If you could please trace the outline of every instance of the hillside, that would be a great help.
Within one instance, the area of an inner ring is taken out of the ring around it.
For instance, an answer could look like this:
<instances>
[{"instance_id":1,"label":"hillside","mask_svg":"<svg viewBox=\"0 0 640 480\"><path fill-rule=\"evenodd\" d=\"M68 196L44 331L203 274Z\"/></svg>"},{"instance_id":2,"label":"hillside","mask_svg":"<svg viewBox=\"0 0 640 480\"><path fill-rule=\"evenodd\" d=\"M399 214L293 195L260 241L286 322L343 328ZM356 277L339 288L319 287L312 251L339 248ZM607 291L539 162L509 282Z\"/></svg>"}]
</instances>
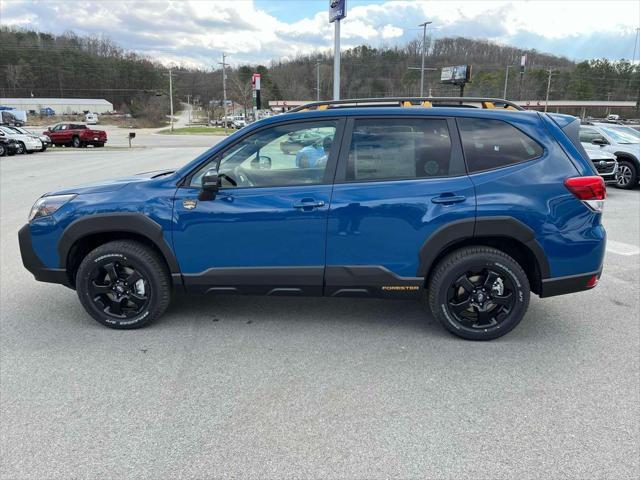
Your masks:
<instances>
[{"instance_id":1,"label":"hillside","mask_svg":"<svg viewBox=\"0 0 640 480\"><path fill-rule=\"evenodd\" d=\"M4 28L0 30L0 96L10 97L31 96L99 97L111 101L116 108L138 114L163 115L167 107L168 76L166 67L146 57L126 51L106 37L79 37L71 33L59 36L31 31ZM592 99L637 99L640 94L640 69L633 70L629 62L623 61L614 63L604 60L595 60L576 64L568 59L530 50L522 50L485 41L462 38L445 38L429 41L426 66L439 70L427 72L427 84L433 95L458 95L457 88L439 84L440 67L448 65L473 64L473 83L467 86L466 95L502 96L506 65L514 65L509 74L508 98L518 98L518 64L522 52L527 54L527 69L522 86L522 98L534 99L544 98L547 84L547 69L553 69L551 98ZM408 69L420 65L421 42L415 40L402 47L386 48L357 47L342 53L342 94L344 98L382 96L419 95L420 71ZM320 98L330 98L332 89L332 57L327 54L315 54L288 60L277 60L266 66L242 66L228 71L228 96L240 104L251 105L250 77L255 70L263 74L263 99L316 99L316 61L320 62ZM222 98L221 71L174 68L174 96L185 101L188 95L204 104Z\"/></svg>"}]
</instances>

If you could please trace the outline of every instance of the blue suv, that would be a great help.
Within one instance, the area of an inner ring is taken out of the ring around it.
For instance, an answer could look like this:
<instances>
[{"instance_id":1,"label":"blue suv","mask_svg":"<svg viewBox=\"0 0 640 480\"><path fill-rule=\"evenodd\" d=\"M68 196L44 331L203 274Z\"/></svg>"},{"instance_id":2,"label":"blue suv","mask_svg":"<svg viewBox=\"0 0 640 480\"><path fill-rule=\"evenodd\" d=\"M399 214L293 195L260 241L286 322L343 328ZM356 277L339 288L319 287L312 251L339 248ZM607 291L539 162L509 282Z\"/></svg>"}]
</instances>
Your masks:
<instances>
[{"instance_id":1,"label":"blue suv","mask_svg":"<svg viewBox=\"0 0 640 480\"><path fill-rule=\"evenodd\" d=\"M447 330L465 339L484 340L505 335L521 321L529 305L530 292L546 297L586 290L596 286L602 270L606 236L601 221L606 189L580 143L578 118L522 110L505 100L424 98L354 100L311 104L294 112L259 121L237 132L178 170L150 173L104 183L51 192L37 200L19 236L23 264L40 281L59 283L75 289L88 314L107 327L125 329L141 327L163 315L174 292L269 295L311 295L341 297L426 298L433 314ZM312 134L317 140L304 161L295 149L280 147L294 134Z\"/></svg>"}]
</instances>

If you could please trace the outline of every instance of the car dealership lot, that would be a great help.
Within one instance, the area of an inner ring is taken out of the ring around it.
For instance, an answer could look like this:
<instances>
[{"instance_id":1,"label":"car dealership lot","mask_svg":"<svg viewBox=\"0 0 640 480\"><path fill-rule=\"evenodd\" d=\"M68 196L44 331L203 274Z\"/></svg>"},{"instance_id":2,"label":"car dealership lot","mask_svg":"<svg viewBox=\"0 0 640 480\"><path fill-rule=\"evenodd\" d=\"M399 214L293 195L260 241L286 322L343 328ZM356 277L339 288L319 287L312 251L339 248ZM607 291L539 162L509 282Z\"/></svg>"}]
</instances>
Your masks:
<instances>
[{"instance_id":1,"label":"car dealership lot","mask_svg":"<svg viewBox=\"0 0 640 480\"><path fill-rule=\"evenodd\" d=\"M541 300L532 295L531 309L519 327L497 342L473 343L450 336L428 315L426 306L414 302L320 298L180 297L161 320L141 331L113 331L100 326L85 313L71 289L35 282L21 264L16 237L34 200L44 191L123 175L181 165L203 151L213 137L158 136L161 147L153 146L156 135L144 134L136 138L144 148L107 150L57 148L39 155L0 158L1 257L0 310L1 478L111 478L115 477L196 478L231 476L269 478L298 477L497 478L592 477L631 478L639 475L640 376L640 189L625 191L610 188L604 220L610 240L601 284L593 291Z\"/></svg>"}]
</instances>

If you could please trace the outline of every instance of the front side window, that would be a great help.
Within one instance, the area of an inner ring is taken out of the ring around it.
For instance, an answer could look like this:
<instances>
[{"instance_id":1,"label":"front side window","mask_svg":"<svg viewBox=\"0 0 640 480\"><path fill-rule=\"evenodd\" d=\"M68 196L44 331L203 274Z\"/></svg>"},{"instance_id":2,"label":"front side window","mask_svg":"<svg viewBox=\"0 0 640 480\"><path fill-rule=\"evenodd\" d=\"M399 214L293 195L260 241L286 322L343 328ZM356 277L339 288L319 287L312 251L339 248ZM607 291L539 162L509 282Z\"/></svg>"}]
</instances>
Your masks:
<instances>
[{"instance_id":1,"label":"front side window","mask_svg":"<svg viewBox=\"0 0 640 480\"><path fill-rule=\"evenodd\" d=\"M331 154L338 122L332 121L308 122L283 125L265 129L246 137L223 153L221 157L217 156L201 168L192 178L190 185L197 188L201 185L202 177L207 170L217 167L222 181L222 187L269 187L314 184L323 183L326 167Z\"/></svg>"},{"instance_id":2,"label":"front side window","mask_svg":"<svg viewBox=\"0 0 640 480\"><path fill-rule=\"evenodd\" d=\"M354 123L354 127L348 157L346 181L375 181L399 179L411 179L448 176L460 173L451 171L451 141L446 120L438 119L357 119Z\"/></svg>"},{"instance_id":3,"label":"front side window","mask_svg":"<svg viewBox=\"0 0 640 480\"><path fill-rule=\"evenodd\" d=\"M580 128L580 132L579 134L581 142L586 143L591 143L594 139L599 138L603 138L603 135L595 129L591 128Z\"/></svg>"},{"instance_id":4,"label":"front side window","mask_svg":"<svg viewBox=\"0 0 640 480\"><path fill-rule=\"evenodd\" d=\"M640 143L640 136L632 129L628 127L601 127L604 132L613 139L616 143L625 144L635 144Z\"/></svg>"},{"instance_id":5,"label":"front side window","mask_svg":"<svg viewBox=\"0 0 640 480\"><path fill-rule=\"evenodd\" d=\"M476 172L494 169L527 161L540 157L543 152L542 147L534 140L510 124L502 121L479 118L459 118L457 120L464 152L469 172Z\"/></svg>"}]
</instances>

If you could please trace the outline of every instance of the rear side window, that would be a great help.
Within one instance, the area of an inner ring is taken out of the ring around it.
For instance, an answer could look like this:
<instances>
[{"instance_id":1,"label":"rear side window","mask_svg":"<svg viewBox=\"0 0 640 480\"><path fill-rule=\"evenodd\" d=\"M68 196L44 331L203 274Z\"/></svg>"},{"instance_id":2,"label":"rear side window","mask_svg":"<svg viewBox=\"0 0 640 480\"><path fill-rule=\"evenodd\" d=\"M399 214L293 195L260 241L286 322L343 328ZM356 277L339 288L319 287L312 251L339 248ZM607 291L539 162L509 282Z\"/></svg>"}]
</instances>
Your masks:
<instances>
[{"instance_id":1,"label":"rear side window","mask_svg":"<svg viewBox=\"0 0 640 480\"><path fill-rule=\"evenodd\" d=\"M540 157L544 149L534 140L513 126L505 122L496 120L469 118L459 118L457 121L467 165L470 173L494 169L531 160Z\"/></svg>"},{"instance_id":2,"label":"rear side window","mask_svg":"<svg viewBox=\"0 0 640 480\"><path fill-rule=\"evenodd\" d=\"M347 181L368 181L438 177L460 174L461 172L451 172L451 140L446 120L438 119L399 119L355 119L348 158L346 177Z\"/></svg>"}]
</instances>

